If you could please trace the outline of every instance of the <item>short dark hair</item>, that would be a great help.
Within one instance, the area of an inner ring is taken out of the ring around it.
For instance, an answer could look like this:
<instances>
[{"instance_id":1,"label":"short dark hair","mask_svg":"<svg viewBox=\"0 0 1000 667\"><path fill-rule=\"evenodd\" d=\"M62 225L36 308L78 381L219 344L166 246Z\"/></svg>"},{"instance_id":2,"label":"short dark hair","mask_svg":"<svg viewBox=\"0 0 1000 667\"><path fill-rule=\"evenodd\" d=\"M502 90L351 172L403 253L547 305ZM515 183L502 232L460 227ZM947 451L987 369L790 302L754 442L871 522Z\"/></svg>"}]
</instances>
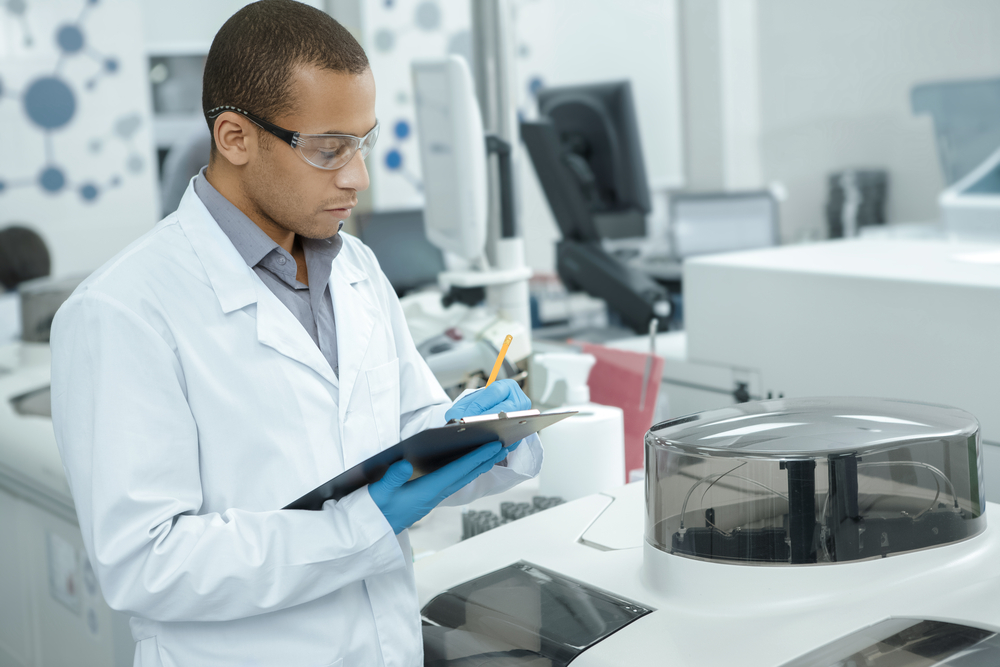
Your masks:
<instances>
[{"instance_id":1,"label":"short dark hair","mask_svg":"<svg viewBox=\"0 0 1000 667\"><path fill-rule=\"evenodd\" d=\"M208 111L223 105L236 106L269 121L295 108L291 87L291 74L298 66L309 65L335 71L361 75L369 66L367 56L358 42L341 24L322 11L294 0L261 0L246 6L229 18L216 34L207 57L203 80L202 105L210 131L214 128L214 119L208 118ZM212 150L216 146L213 131Z\"/></svg>"}]
</instances>

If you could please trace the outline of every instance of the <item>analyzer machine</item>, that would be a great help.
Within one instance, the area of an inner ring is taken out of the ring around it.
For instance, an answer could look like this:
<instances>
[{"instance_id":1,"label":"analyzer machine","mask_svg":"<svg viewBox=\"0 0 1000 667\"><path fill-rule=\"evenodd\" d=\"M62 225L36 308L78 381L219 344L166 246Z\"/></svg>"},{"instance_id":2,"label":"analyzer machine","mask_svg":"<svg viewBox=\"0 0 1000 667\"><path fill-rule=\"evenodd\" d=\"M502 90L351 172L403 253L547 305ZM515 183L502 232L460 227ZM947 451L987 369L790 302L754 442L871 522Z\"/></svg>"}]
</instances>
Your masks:
<instances>
[{"instance_id":1,"label":"analyzer machine","mask_svg":"<svg viewBox=\"0 0 1000 667\"><path fill-rule=\"evenodd\" d=\"M865 398L800 398L747 403L656 424L645 436L646 480L607 494L595 494L483 534L415 564L422 599L427 663L441 667L513 665L594 667L629 664L877 667L975 666L1000 664L1000 533L987 523L987 511L998 511L984 496L978 421L963 410L921 403Z\"/></svg>"}]
</instances>

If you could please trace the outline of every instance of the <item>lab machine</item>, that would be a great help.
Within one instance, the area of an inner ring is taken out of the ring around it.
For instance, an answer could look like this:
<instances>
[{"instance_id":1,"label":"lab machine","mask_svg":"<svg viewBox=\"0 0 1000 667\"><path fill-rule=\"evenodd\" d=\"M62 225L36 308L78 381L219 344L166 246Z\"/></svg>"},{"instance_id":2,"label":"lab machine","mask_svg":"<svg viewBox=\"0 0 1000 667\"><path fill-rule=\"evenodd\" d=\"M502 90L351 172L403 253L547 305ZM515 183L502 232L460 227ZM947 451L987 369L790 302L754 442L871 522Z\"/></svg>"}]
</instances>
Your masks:
<instances>
[{"instance_id":1,"label":"lab machine","mask_svg":"<svg viewBox=\"0 0 1000 667\"><path fill-rule=\"evenodd\" d=\"M16 667L62 667L66 665L94 667L124 667L133 663L134 646L127 615L111 610L105 603L83 545L76 514L53 433L49 398L50 358L48 342L19 342L0 346L0 531L4 536L0 545L0 664Z\"/></svg>"},{"instance_id":2,"label":"lab machine","mask_svg":"<svg viewBox=\"0 0 1000 667\"><path fill-rule=\"evenodd\" d=\"M985 501L978 421L964 410L915 402L857 398L802 398L747 403L658 423L645 435L646 479L605 494L594 494L485 533L415 563L424 624L425 664L441 667L512 665L593 667L619 665L838 667L982 666L1000 664L1000 569L1000 532L987 521L998 507Z\"/></svg>"},{"instance_id":3,"label":"lab machine","mask_svg":"<svg viewBox=\"0 0 1000 667\"><path fill-rule=\"evenodd\" d=\"M645 332L653 318L659 319L664 330L671 309L667 291L653 279L612 256L602 244L602 239L644 235L646 215L650 210L650 199L630 83L623 82L543 89L538 96L540 119L521 123L521 135L562 235L556 249L556 266L560 277L568 289L585 291L607 301L609 308L618 313L625 324L637 332Z\"/></svg>"},{"instance_id":4,"label":"lab machine","mask_svg":"<svg viewBox=\"0 0 1000 667\"><path fill-rule=\"evenodd\" d=\"M996 378L1000 372L994 332L1000 328L1000 248L994 245L930 240L921 241L862 239L727 254L693 259L684 265L686 362L717 368L738 369L747 387L746 398L842 394L892 397L954 405L977 415L982 423L987 479L1000 480L1000 418L994 408L1000 401Z\"/></svg>"},{"instance_id":5,"label":"lab machine","mask_svg":"<svg viewBox=\"0 0 1000 667\"><path fill-rule=\"evenodd\" d=\"M472 371L488 370L504 338L510 333L515 339L507 354L512 364L524 363L531 352L528 282L532 272L525 264L523 239L518 233L514 211L510 146L497 136L485 134L471 75L464 59L453 55L449 59L413 62L412 69L425 198L424 227L427 239L442 252L445 270L439 272L438 283L449 301L462 301L461 294L481 288L485 293L485 306L474 313L462 308L460 326L436 326L451 317L428 301L402 304L412 331L438 327L431 347L420 349L436 377L447 389L467 379ZM501 211L500 237L495 244L495 260L492 264L486 255L489 190L487 156L495 153L499 159L499 207ZM418 345L431 339L415 335Z\"/></svg>"}]
</instances>

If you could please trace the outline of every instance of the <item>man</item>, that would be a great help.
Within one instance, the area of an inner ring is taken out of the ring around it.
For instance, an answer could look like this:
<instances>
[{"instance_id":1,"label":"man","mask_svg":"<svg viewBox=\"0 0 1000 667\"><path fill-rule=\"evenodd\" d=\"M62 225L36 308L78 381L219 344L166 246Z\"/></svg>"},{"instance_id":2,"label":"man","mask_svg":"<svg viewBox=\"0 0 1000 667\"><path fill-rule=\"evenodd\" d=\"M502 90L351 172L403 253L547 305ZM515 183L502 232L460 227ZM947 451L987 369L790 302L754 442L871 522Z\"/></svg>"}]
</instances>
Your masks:
<instances>
[{"instance_id":1,"label":"man","mask_svg":"<svg viewBox=\"0 0 1000 667\"><path fill-rule=\"evenodd\" d=\"M214 139L210 165L193 179L177 211L87 279L56 316L52 336L52 395L56 435L76 504L85 544L108 604L131 613L137 666L279 665L293 667L421 665L423 649L407 528L444 499L457 504L508 488L538 473L541 447L534 436L508 451L496 442L412 483L408 463L395 464L382 480L312 512L279 509L314 487L405 437L458 416L528 408L530 403L511 381L501 382L450 404L413 345L395 295L368 248L338 231L369 182L363 159L377 136L374 81L364 51L344 29L324 13L289 0L263 0L238 12L218 31L206 63L203 104Z\"/></svg>"}]
</instances>

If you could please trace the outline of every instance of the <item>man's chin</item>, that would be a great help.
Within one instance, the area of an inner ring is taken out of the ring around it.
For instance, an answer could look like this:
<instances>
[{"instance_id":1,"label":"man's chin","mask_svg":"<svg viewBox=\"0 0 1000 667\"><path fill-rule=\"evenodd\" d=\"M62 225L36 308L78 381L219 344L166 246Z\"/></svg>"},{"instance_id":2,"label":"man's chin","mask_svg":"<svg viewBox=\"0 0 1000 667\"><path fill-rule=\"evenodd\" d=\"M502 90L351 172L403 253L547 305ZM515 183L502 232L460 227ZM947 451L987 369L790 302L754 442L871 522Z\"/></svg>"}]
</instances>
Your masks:
<instances>
[{"instance_id":1,"label":"man's chin","mask_svg":"<svg viewBox=\"0 0 1000 667\"><path fill-rule=\"evenodd\" d=\"M315 239L328 239L336 236L342 228L344 223L342 219L334 219L322 214L317 217L316 223L307 230L297 230L296 233L306 238Z\"/></svg>"}]
</instances>

